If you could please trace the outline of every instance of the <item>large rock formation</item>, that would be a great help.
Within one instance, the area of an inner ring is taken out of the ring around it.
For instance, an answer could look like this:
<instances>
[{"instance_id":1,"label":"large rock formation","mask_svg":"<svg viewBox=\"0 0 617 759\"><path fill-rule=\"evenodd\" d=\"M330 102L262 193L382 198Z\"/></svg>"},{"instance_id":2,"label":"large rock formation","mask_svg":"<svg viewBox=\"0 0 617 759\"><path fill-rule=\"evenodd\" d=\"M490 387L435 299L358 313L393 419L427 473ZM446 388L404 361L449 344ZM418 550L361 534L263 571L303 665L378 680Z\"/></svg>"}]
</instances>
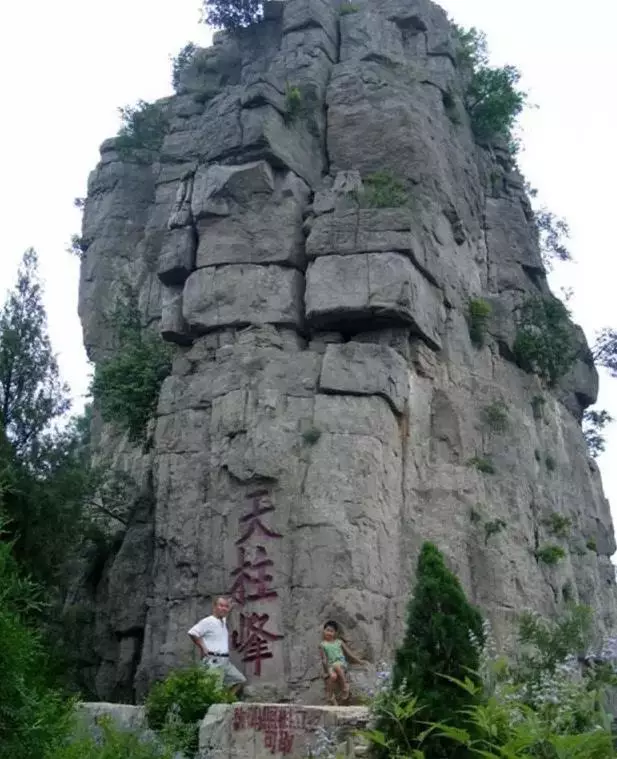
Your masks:
<instances>
[{"instance_id":1,"label":"large rock formation","mask_svg":"<svg viewBox=\"0 0 617 759\"><path fill-rule=\"evenodd\" d=\"M595 400L598 380L581 333L580 360L552 392L512 361L516 311L530 295L547 294L548 288L522 178L504 146L475 143L465 110L452 30L443 11L427 0L357 0L342 13L339 0L291 0L267 3L265 21L234 36L223 34L182 73L179 94L163 102L170 126L159 150L123 160L113 138L101 146L101 161L90 177L84 220L80 310L89 356L98 361L113 345L107 316L125 282L137 289L143 321L176 346L172 375L165 380L146 447L132 447L117 429L99 424L99 449L140 484L141 498L105 567L73 597L95 615L88 662L95 690L102 699L140 698L152 680L194 657L185 631L205 613L214 594L230 591L237 605L233 620L236 659L259 697L313 701L321 697L317 649L321 623L332 616L343 624L354 647L374 664L388 657L400 636L417 553L426 538L435 541L503 639L523 607L550 614L569 598L595 607L600 627L611 627L616 617L613 526L597 468L588 458L579 423L583 409ZM467 322L469 300L480 296L492 306L484 348L472 345ZM366 182L375 172L401 180L395 208L371 202ZM561 544L567 556L553 566L536 554L547 544ZM572 521L568 537L558 539L551 528L556 513ZM492 424L485 408L506 404L507 426Z\"/></svg>"}]
</instances>

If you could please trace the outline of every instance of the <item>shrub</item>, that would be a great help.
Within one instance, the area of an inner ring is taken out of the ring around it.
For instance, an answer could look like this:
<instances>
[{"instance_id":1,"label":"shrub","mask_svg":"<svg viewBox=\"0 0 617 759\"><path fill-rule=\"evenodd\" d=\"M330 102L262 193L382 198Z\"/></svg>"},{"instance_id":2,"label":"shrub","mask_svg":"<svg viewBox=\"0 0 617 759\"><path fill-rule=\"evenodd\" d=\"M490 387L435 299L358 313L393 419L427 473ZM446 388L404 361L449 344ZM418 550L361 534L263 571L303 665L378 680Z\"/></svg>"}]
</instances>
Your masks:
<instances>
[{"instance_id":1,"label":"shrub","mask_svg":"<svg viewBox=\"0 0 617 759\"><path fill-rule=\"evenodd\" d=\"M128 432L129 438L133 443L144 439L147 423L154 415L162 382L171 370L171 350L157 335L141 327L138 310L133 295L129 294L127 303L117 308L113 319L118 349L112 356L99 362L96 367L91 388L91 393L98 406L105 421L116 423Z\"/></svg>"},{"instance_id":2,"label":"shrub","mask_svg":"<svg viewBox=\"0 0 617 759\"><path fill-rule=\"evenodd\" d=\"M289 122L293 122L300 116L303 107L303 103L301 90L296 86L288 85L286 87L285 102L286 120Z\"/></svg>"},{"instance_id":3,"label":"shrub","mask_svg":"<svg viewBox=\"0 0 617 759\"><path fill-rule=\"evenodd\" d=\"M82 197L75 197L73 203L74 207L82 211L85 207L86 202L86 198Z\"/></svg>"},{"instance_id":4,"label":"shrub","mask_svg":"<svg viewBox=\"0 0 617 759\"><path fill-rule=\"evenodd\" d=\"M76 256L81 260L83 260L87 251L88 246L87 242L83 238L76 234L71 236L70 243L66 250L70 253Z\"/></svg>"},{"instance_id":5,"label":"shrub","mask_svg":"<svg viewBox=\"0 0 617 759\"><path fill-rule=\"evenodd\" d=\"M498 400L484 407L483 413L485 422L491 430L498 432L503 432L507 429L509 421L507 407L504 401Z\"/></svg>"},{"instance_id":6,"label":"shrub","mask_svg":"<svg viewBox=\"0 0 617 759\"><path fill-rule=\"evenodd\" d=\"M34 619L41 609L41 588L22 576L12 554L13 544L7 541L4 532L4 518L0 516L0 638L2 642L0 649L0 756L15 759L27 759L44 756L46 751L63 742L68 730L72 706L53 685L48 658L44 650L41 637L35 630Z\"/></svg>"},{"instance_id":7,"label":"shrub","mask_svg":"<svg viewBox=\"0 0 617 759\"><path fill-rule=\"evenodd\" d=\"M533 414L534 419L539 420L544 420L544 411L546 404L546 400L543 396L537 395L533 397L531 402Z\"/></svg>"},{"instance_id":8,"label":"shrub","mask_svg":"<svg viewBox=\"0 0 617 759\"><path fill-rule=\"evenodd\" d=\"M546 269L550 270L552 260L566 261L570 261L572 257L566 242L570 233L568 223L563 219L558 217L553 213L544 208L534 212L533 218L537 233L543 262Z\"/></svg>"},{"instance_id":9,"label":"shrub","mask_svg":"<svg viewBox=\"0 0 617 759\"><path fill-rule=\"evenodd\" d=\"M562 302L553 297L538 297L528 299L521 309L519 324L513 348L516 361L523 370L537 374L552 387L569 371L577 355L573 329L567 309Z\"/></svg>"},{"instance_id":10,"label":"shrub","mask_svg":"<svg viewBox=\"0 0 617 759\"><path fill-rule=\"evenodd\" d=\"M572 524L572 520L568 517L566 517L556 512L552 512L549 517L543 520L543 523L552 534L559 538L564 539L568 537Z\"/></svg>"},{"instance_id":11,"label":"shrub","mask_svg":"<svg viewBox=\"0 0 617 759\"><path fill-rule=\"evenodd\" d=\"M359 12L359 7L353 4L348 2L344 2L339 9L339 15L343 16L353 14Z\"/></svg>"},{"instance_id":12,"label":"shrub","mask_svg":"<svg viewBox=\"0 0 617 759\"><path fill-rule=\"evenodd\" d=\"M517 119L526 104L526 95L518 87L521 76L519 71L513 66L491 67L488 62L488 49L485 35L474 28L466 30L454 25L454 29L458 42L458 60L461 67L468 72L468 83L465 95L466 107L469 113L473 130L477 137L484 139L505 138L513 148L514 142L512 132Z\"/></svg>"},{"instance_id":13,"label":"shrub","mask_svg":"<svg viewBox=\"0 0 617 759\"><path fill-rule=\"evenodd\" d=\"M465 725L465 720L456 711L474 701L453 683L452 678L464 679L477 671L479 663L478 649L472 640L483 640L482 619L480 613L469 603L457 578L446 566L442 555L435 545L427 542L423 545L417 567L415 588L408 606L405 638L396 653L390 690L378 708L377 729L403 753L390 755L409 756L411 747L425 729L426 722L448 720L456 726ZM428 736L423 745L426 759L442 755L443 741L439 736ZM417 711L416 704L406 713L398 714L390 708L397 695L405 695L408 705L416 695L421 712Z\"/></svg>"},{"instance_id":14,"label":"shrub","mask_svg":"<svg viewBox=\"0 0 617 759\"><path fill-rule=\"evenodd\" d=\"M592 551L597 553L597 543L595 539L596 538L589 538L586 542L586 546L588 550Z\"/></svg>"},{"instance_id":15,"label":"shrub","mask_svg":"<svg viewBox=\"0 0 617 759\"><path fill-rule=\"evenodd\" d=\"M611 415L605 410L586 410L583 415L582 426L583 433L588 449L589 455L593 458L597 458L605 449L605 439L602 433L605 427L614 421Z\"/></svg>"},{"instance_id":16,"label":"shrub","mask_svg":"<svg viewBox=\"0 0 617 759\"><path fill-rule=\"evenodd\" d=\"M215 671L207 670L202 665L172 672L164 680L154 684L146 698L146 713L149 726L156 730L162 731L167 738L184 745L176 747L194 752L198 749L198 724L213 703L232 703L235 698L223 687L220 674Z\"/></svg>"},{"instance_id":17,"label":"shrub","mask_svg":"<svg viewBox=\"0 0 617 759\"><path fill-rule=\"evenodd\" d=\"M504 520L500 519L496 519L488 522L485 525L485 545L487 544L489 539L494 535L502 531L506 528L507 524Z\"/></svg>"},{"instance_id":18,"label":"shrub","mask_svg":"<svg viewBox=\"0 0 617 759\"><path fill-rule=\"evenodd\" d=\"M174 752L172 748L166 746L152 737L116 727L110 717L99 717L97 721L95 730L90 734L80 731L74 738L58 748L49 755L46 759L172 759Z\"/></svg>"},{"instance_id":19,"label":"shrub","mask_svg":"<svg viewBox=\"0 0 617 759\"><path fill-rule=\"evenodd\" d=\"M364 186L361 192L357 194L357 199L361 207L368 208L394 208L408 205L410 201L409 195L403 181L389 172L384 170L370 174L363 179Z\"/></svg>"},{"instance_id":20,"label":"shrub","mask_svg":"<svg viewBox=\"0 0 617 759\"><path fill-rule=\"evenodd\" d=\"M486 326L492 311L490 304L486 301L480 298L473 298L469 300L468 317L469 332L472 343L479 348L484 346L486 331Z\"/></svg>"},{"instance_id":21,"label":"shrub","mask_svg":"<svg viewBox=\"0 0 617 759\"><path fill-rule=\"evenodd\" d=\"M496 470L495 466L489 458L475 456L468 462L469 466L475 467L479 471L486 474L495 474Z\"/></svg>"},{"instance_id":22,"label":"shrub","mask_svg":"<svg viewBox=\"0 0 617 759\"><path fill-rule=\"evenodd\" d=\"M119 108L122 124L115 142L115 147L121 159L139 162L147 160L142 151L159 151L167 130L168 120L160 104L146 102L141 100L134 106L127 106Z\"/></svg>"},{"instance_id":23,"label":"shrub","mask_svg":"<svg viewBox=\"0 0 617 759\"><path fill-rule=\"evenodd\" d=\"M188 42L172 60L172 85L175 92L178 93L180 84L180 79L183 72L193 63L197 49L197 48L193 42Z\"/></svg>"},{"instance_id":24,"label":"shrub","mask_svg":"<svg viewBox=\"0 0 617 759\"><path fill-rule=\"evenodd\" d=\"M555 471L556 467L556 462L554 458L554 457L549 454L545 456L545 464L548 471L551 472Z\"/></svg>"},{"instance_id":25,"label":"shrub","mask_svg":"<svg viewBox=\"0 0 617 759\"><path fill-rule=\"evenodd\" d=\"M302 435L304 442L309 445L313 445L317 443L320 438L322 433L321 430L315 427L311 427L304 431Z\"/></svg>"},{"instance_id":26,"label":"shrub","mask_svg":"<svg viewBox=\"0 0 617 759\"><path fill-rule=\"evenodd\" d=\"M601 331L596 340L592 349L593 358L596 364L607 369L613 377L617 377L617 330L610 328L606 328Z\"/></svg>"},{"instance_id":27,"label":"shrub","mask_svg":"<svg viewBox=\"0 0 617 759\"><path fill-rule=\"evenodd\" d=\"M205 0L203 7L203 20L212 27L225 29L231 31L248 26L263 19L263 0Z\"/></svg>"},{"instance_id":28,"label":"shrub","mask_svg":"<svg viewBox=\"0 0 617 759\"><path fill-rule=\"evenodd\" d=\"M560 546L548 544L537 549L535 553L537 559L548 565L552 566L556 564L565 557L566 553L564 549Z\"/></svg>"}]
</instances>

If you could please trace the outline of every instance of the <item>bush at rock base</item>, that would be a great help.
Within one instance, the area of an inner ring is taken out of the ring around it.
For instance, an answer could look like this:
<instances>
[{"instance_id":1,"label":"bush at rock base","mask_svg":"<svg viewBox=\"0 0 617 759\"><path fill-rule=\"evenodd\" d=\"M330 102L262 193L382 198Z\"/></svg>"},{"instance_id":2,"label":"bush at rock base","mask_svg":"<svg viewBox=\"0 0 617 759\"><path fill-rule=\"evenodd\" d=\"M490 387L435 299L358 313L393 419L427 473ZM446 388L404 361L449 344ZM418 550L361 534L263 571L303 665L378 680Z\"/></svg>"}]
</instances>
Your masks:
<instances>
[{"instance_id":1,"label":"bush at rock base","mask_svg":"<svg viewBox=\"0 0 617 759\"><path fill-rule=\"evenodd\" d=\"M199 666L171 672L164 680L153 684L146 701L146 711L148 723L151 728L160 731L166 742L179 750L196 751L198 747L198 723L205 715L212 704L219 703L232 703L235 699L223 686L220 674L215 671L211 671Z\"/></svg>"},{"instance_id":2,"label":"bush at rock base","mask_svg":"<svg viewBox=\"0 0 617 759\"><path fill-rule=\"evenodd\" d=\"M402 680L395 664L394 677L386 670L378 673L378 693L372 704L375 728L365 733L377 754L388 759L457 759L461 757L483 757L487 759L608 759L615 756L610 721L603 707L607 688L617 685L617 639L609 638L600 649L584 660L594 662L580 669L581 651L591 650L592 611L582 606L569 606L558 620L548 621L531 612L521 615L516 658L508 658L499 654L488 623L483 624L481 637L471 634L468 642L475 649L475 665L457 677L450 676L452 662L445 656L446 647L436 647L440 654L431 657L434 666L428 688L416 679L423 667L422 656L409 650L408 661L417 660L416 669L407 665L408 678ZM431 629L431 618L409 613L408 625L415 623L419 629ZM428 650L434 647L441 636L434 631L417 639L418 650L428 642ZM413 602L439 607L441 596L437 593L429 600L420 594ZM460 662L474 659L462 644L459 650ZM443 698L441 703L426 700L441 687ZM445 688L451 689L447 698Z\"/></svg>"}]
</instances>

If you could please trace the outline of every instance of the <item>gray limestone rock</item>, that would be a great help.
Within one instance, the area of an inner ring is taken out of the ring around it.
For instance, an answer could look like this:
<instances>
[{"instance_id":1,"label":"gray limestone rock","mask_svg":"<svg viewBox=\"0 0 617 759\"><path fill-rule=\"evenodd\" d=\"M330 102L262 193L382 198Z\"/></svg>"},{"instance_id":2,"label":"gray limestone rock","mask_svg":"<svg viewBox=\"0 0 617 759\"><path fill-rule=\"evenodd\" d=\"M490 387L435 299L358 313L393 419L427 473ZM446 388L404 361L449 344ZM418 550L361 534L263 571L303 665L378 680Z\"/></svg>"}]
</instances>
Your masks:
<instances>
[{"instance_id":1,"label":"gray limestone rock","mask_svg":"<svg viewBox=\"0 0 617 759\"><path fill-rule=\"evenodd\" d=\"M580 426L582 411L597 398L598 375L581 331L578 361L554 389L517 367L513 354L517 311L529 296L549 293L523 182L502 142L477 144L463 106L466 77L458 70L453 33L444 12L428 0L354 0L355 12L339 15L339 0L291 0L266 4L266 20L236 35L219 34L180 76L179 95L164 102L171 124L155 163L122 162L113 139L101 145L101 161L89 177L82 233L87 248L81 268L79 309L88 353L96 363L115 346L109 315L127 283L136 293L144 324L173 343L173 370L164 382L143 451L100 420L92 427L98 458L132 475L149 496L150 508L122 529L96 583L79 578L67 607L84 608L84 678L100 699L142 699L152 681L196 659L186 632L222 591L234 595L232 656L258 699L317 703L324 697L317 648L322 619L339 619L353 647L373 664L389 659L400 639L415 563L424 539L437 542L468 593L492 621L498 640L507 641L522 607L552 615L568 595L595 608L600 633L617 625L617 595L610 557L615 550L613 525L596 463L589 458ZM572 519L567 556L553 568L536 558L537 541L549 539L545 519L554 512ZM469 330L469 301L477 297L492 306L480 348L472 343ZM210 751L216 759L255 754L239 730ZM208 719L214 733L229 736L230 711L239 707L215 707ZM507 431L488 425L486 407L497 401L506 403ZM364 192L377 172L386 191L376 198ZM497 518L508 526L487 540L486 523ZM481 473L474 464L480 457L492 461L494 474ZM355 687L367 684L370 670L352 671ZM406 197L386 192L391 180L405 188Z\"/></svg>"},{"instance_id":2,"label":"gray limestone rock","mask_svg":"<svg viewBox=\"0 0 617 759\"><path fill-rule=\"evenodd\" d=\"M298 271L273 265L261 266L247 264L204 268L193 272L185 284L183 312L190 329L198 333L226 326L237 327L253 324L278 324L286 326L299 327L302 322L302 310L301 305L303 278Z\"/></svg>"},{"instance_id":3,"label":"gray limestone rock","mask_svg":"<svg viewBox=\"0 0 617 759\"><path fill-rule=\"evenodd\" d=\"M387 346L364 343L349 342L341 345L331 344L327 346L324 357L319 386L321 391L345 395L377 395L386 399L397 413L403 413L408 393L408 365L398 353Z\"/></svg>"},{"instance_id":4,"label":"gray limestone rock","mask_svg":"<svg viewBox=\"0 0 617 759\"><path fill-rule=\"evenodd\" d=\"M441 344L440 334L444 320L444 311L438 289L430 284L408 259L396 252L344 255L321 256L310 264L307 271L306 298L306 316L310 324L319 328L343 325L348 329L353 322L360 327L372 322L384 325L395 323L409 324L430 344L437 347Z\"/></svg>"}]
</instances>

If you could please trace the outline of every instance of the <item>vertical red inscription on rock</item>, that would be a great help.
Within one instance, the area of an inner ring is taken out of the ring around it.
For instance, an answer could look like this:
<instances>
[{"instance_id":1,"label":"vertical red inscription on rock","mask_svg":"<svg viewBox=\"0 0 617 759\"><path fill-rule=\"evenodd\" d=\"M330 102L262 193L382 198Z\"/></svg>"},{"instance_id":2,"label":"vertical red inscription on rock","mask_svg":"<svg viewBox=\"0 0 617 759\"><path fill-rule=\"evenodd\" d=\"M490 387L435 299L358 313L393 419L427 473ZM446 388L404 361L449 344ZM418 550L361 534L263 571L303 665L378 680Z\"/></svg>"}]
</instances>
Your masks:
<instances>
[{"instance_id":1,"label":"vertical red inscription on rock","mask_svg":"<svg viewBox=\"0 0 617 759\"><path fill-rule=\"evenodd\" d=\"M284 536L267 525L264 516L276 511L267 490L261 489L247 494L249 509L239 518L241 535L236 541L238 555L237 566L231 571L232 581L230 595L241 608L248 602L266 601L278 598L278 592L270 586L274 578L269 570L274 569L274 562L269 557L266 547L260 544L250 545L251 538L262 537L270 539L280 539ZM271 646L274 641L281 640L284 636L267 628L270 617L267 613L261 613L254 611L247 612L243 610L240 614L240 628L232 631L232 646L242 654L242 662L254 664L253 674L257 677L261 676L262 661L273 658Z\"/></svg>"}]
</instances>

